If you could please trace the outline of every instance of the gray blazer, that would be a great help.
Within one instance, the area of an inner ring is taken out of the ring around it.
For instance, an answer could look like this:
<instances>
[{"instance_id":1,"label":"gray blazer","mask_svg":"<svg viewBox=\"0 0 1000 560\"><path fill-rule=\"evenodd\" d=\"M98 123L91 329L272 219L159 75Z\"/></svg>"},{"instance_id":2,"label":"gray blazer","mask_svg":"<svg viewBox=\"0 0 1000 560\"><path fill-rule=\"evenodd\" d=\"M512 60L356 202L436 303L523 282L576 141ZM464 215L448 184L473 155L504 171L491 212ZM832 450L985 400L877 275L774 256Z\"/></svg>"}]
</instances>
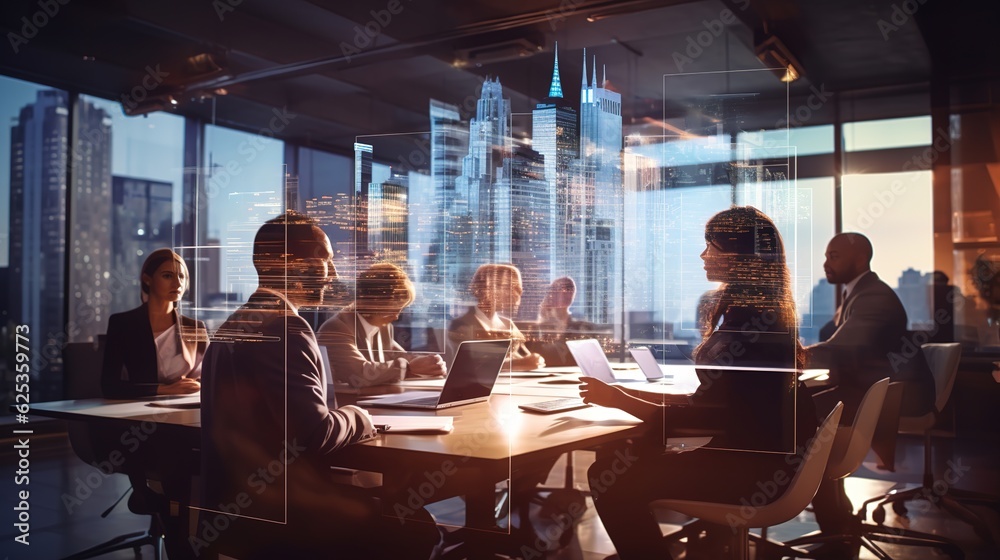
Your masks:
<instances>
[{"instance_id":1,"label":"gray blazer","mask_svg":"<svg viewBox=\"0 0 1000 560\"><path fill-rule=\"evenodd\" d=\"M385 361L379 362L376 347L369 353L364 329L355 311L344 311L323 323L317 334L318 343L328 354L332 377L336 381L349 384L353 387L364 387L376 385L396 383L405 378L409 356L393 338L393 328L391 324L380 328L376 336L381 339Z\"/></svg>"}]
</instances>

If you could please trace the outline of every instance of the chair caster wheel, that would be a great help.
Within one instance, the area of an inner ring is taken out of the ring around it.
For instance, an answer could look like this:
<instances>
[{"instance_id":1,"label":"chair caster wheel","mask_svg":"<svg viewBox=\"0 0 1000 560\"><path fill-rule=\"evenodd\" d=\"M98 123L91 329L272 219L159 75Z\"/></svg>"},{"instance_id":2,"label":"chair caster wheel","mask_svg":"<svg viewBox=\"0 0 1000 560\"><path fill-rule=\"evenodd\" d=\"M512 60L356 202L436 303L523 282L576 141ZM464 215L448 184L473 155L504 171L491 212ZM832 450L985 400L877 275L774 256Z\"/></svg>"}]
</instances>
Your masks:
<instances>
[{"instance_id":1,"label":"chair caster wheel","mask_svg":"<svg viewBox=\"0 0 1000 560\"><path fill-rule=\"evenodd\" d=\"M885 521L886 515L884 505L880 504L877 508L873 510L872 514L872 518L875 523L879 525L883 525Z\"/></svg>"},{"instance_id":2,"label":"chair caster wheel","mask_svg":"<svg viewBox=\"0 0 1000 560\"><path fill-rule=\"evenodd\" d=\"M897 515L905 517L908 513L908 510L904 502L900 501L892 503L893 510Z\"/></svg>"}]
</instances>

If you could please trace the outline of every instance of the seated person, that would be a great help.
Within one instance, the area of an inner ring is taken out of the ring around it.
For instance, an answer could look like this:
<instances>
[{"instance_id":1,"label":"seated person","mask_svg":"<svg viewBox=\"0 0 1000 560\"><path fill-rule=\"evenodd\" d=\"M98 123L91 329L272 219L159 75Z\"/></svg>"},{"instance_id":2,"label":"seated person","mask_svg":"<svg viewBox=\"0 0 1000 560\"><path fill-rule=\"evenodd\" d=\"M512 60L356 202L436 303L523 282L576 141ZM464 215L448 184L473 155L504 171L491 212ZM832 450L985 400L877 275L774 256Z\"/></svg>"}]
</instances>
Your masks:
<instances>
[{"instance_id":1,"label":"seated person","mask_svg":"<svg viewBox=\"0 0 1000 560\"><path fill-rule=\"evenodd\" d=\"M390 263L377 263L359 275L356 284L356 299L354 305L323 323L317 334L318 341L328 354L333 380L357 387L396 383L407 377L429 377L445 375L445 361L437 354L409 354L394 340L392 323L398 320L402 310L413 302L415 295L414 286L402 269Z\"/></svg>"},{"instance_id":2,"label":"seated person","mask_svg":"<svg viewBox=\"0 0 1000 560\"><path fill-rule=\"evenodd\" d=\"M492 339L514 339L504 368L516 371L531 371L545 366L545 361L540 354L531 352L525 344L525 337L509 317L516 314L523 290L520 271L511 264L484 264L478 268L470 282L470 293L476 298L477 304L469 309L467 313L451 321L448 330L448 356L453 359L459 345L462 341Z\"/></svg>"},{"instance_id":3,"label":"seated person","mask_svg":"<svg viewBox=\"0 0 1000 560\"><path fill-rule=\"evenodd\" d=\"M598 329L593 323L573 318L569 310L575 298L577 286L571 277L562 277L553 281L540 305L537 323L528 326L526 334L528 348L542 356L548 366L572 366L576 364L564 341L580 338L590 338Z\"/></svg>"},{"instance_id":4,"label":"seated person","mask_svg":"<svg viewBox=\"0 0 1000 560\"><path fill-rule=\"evenodd\" d=\"M166 247L152 252L144 262L140 277L142 305L129 311L112 315L109 319L102 370L102 388L105 398L125 399L161 395L176 395L193 393L200 390L201 363L208 344L204 323L179 314L179 303L188 285L188 270L182 257Z\"/></svg>"},{"instance_id":5,"label":"seated person","mask_svg":"<svg viewBox=\"0 0 1000 560\"><path fill-rule=\"evenodd\" d=\"M646 506L657 499L682 499L736 503L759 492L758 481L791 480L807 440L814 434L818 424L812 402L799 387L796 404L796 455L706 448L678 454L664 454L664 434L686 429L726 430L722 437L733 439L749 436L739 424L760 404L749 372L748 383L733 376L724 380L705 378L687 406L665 406L662 395L607 384L592 378L582 378L581 395L586 402L623 410L642 420L650 428L645 438L626 444L625 449L601 449L589 473L595 506L621 559L671 558L657 521ZM705 337L693 354L698 365L798 368L804 361L797 334L796 315L782 241L772 221L759 210L749 207L733 207L714 216L705 227L706 249L701 255L708 280L723 283L711 299L715 307L705 312ZM618 476L614 484L604 485L602 475L622 469L621 457L634 457L624 476ZM708 533L713 542L730 533L729 527ZM779 497L785 488L777 488L775 494L766 496L769 502ZM717 406L721 400L728 404L724 408Z\"/></svg>"},{"instance_id":6,"label":"seated person","mask_svg":"<svg viewBox=\"0 0 1000 560\"><path fill-rule=\"evenodd\" d=\"M322 306L326 290L336 277L330 240L311 218L290 211L263 224L255 236L252 259L260 281L257 290L217 331L216 338L227 342L213 344L205 358L205 381L201 409L202 477L207 519L190 541L198 553L212 542L222 542L240 558L326 558L333 554L340 558L428 558L441 537L427 511L419 508L421 518L401 519L383 515L383 504L366 489L333 483L330 468L337 465L337 450L375 436L372 420L366 411L355 406L328 405L319 346L311 326L297 311L304 306ZM222 522L229 530L215 530Z\"/></svg>"},{"instance_id":7,"label":"seated person","mask_svg":"<svg viewBox=\"0 0 1000 560\"><path fill-rule=\"evenodd\" d=\"M110 316L103 358L101 384L104 397L114 399L130 399L163 395L181 395L199 392L202 361L209 342L204 324L179 313L179 304L188 285L189 273L183 258L169 248L161 248L149 254L141 269L140 280L142 304L137 308ZM148 438L158 443L143 442L134 452L126 453L126 460L118 469L129 476L133 489L127 505L133 512L143 514L155 511L165 505L162 497L148 488L146 482L146 470L154 470L162 457L156 456L164 447L157 433ZM109 434L110 445L119 445L120 434Z\"/></svg>"}]
</instances>

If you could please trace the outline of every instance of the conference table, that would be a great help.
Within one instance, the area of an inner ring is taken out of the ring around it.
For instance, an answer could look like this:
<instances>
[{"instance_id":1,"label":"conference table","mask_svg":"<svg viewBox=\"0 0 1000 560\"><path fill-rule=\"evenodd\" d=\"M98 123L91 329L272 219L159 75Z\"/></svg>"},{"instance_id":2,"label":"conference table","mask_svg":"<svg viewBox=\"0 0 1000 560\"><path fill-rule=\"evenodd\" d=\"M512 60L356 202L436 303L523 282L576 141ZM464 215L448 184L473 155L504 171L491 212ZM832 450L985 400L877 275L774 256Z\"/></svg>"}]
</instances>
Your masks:
<instances>
[{"instance_id":1,"label":"conference table","mask_svg":"<svg viewBox=\"0 0 1000 560\"><path fill-rule=\"evenodd\" d=\"M393 433L391 429L371 440L339 450L331 463L346 468L381 473L384 515L406 516L424 505L455 496L465 497L465 537L469 558L492 557L496 542L510 530L497 526L495 515L497 483L516 480L524 473L549 466L562 455L576 450L591 449L643 433L639 420L619 410L594 406L548 415L520 411L519 405L579 395L578 385L572 382L580 376L577 368L547 368L538 372L501 374L488 401L432 411L368 408L373 414L410 416L417 415L453 417L453 429L450 433L426 434ZM154 400L124 401L101 399L73 400L33 404L32 411L41 416L120 427L123 431L132 426L156 426L190 443L193 449L200 447L200 409L191 407L191 398L159 398ZM691 394L699 385L692 366L663 366L664 372L673 377L672 383L633 383L628 386L680 397ZM368 388L354 391L336 387L338 405L350 404L375 393L424 390L441 386L442 380L407 380L397 386ZM637 369L617 365L616 377L643 379Z\"/></svg>"},{"instance_id":2,"label":"conference table","mask_svg":"<svg viewBox=\"0 0 1000 560\"><path fill-rule=\"evenodd\" d=\"M547 415L522 412L517 405L578 395L577 384L545 384L540 381L571 378L574 374L559 370L543 373L546 378L501 377L488 401L427 412L407 410L369 408L374 415L433 415L453 417L453 431L441 434L395 434L390 431L371 440L339 450L332 462L341 467L382 473L383 510L386 515L403 515L425 504L456 496L465 496L468 557L491 557L494 544L509 531L498 527L494 515L497 483L517 479L518 474L555 461L564 453L582 449L589 449L641 433L640 421L621 411L596 406ZM194 448L200 447L200 409L190 407L191 397L160 397L150 400L83 399L33 404L32 410L36 415L119 428L124 432L135 426L146 431L154 428L184 440ZM384 386L351 394L338 388L338 405L350 404L362 396L388 390ZM439 385L440 380L405 382L391 391L425 390Z\"/></svg>"}]
</instances>

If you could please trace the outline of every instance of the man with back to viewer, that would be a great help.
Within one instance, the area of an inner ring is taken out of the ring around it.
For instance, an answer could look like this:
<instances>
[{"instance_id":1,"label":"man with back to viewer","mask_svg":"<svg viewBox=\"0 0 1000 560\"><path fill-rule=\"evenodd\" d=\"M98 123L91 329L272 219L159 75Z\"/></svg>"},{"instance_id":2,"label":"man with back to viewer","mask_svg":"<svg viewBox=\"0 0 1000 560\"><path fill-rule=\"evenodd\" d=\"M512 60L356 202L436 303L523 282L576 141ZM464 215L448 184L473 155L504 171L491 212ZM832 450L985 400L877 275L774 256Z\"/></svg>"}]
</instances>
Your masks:
<instances>
[{"instance_id":1,"label":"man with back to viewer","mask_svg":"<svg viewBox=\"0 0 1000 560\"><path fill-rule=\"evenodd\" d=\"M219 329L215 338L220 342L205 358L202 400L202 443L206 506L242 516L229 519L228 530L219 532L231 543L245 546L240 557L266 558L288 555L342 554L346 557L428 558L440 535L433 524L383 517L379 502L363 489L330 482L330 468L335 462L334 451L375 435L370 416L359 407L328 407L320 351L311 327L298 313L299 307L322 305L326 289L336 277L329 238L311 219L290 211L263 224L254 239L253 261L259 277L258 290Z\"/></svg>"}]
</instances>

